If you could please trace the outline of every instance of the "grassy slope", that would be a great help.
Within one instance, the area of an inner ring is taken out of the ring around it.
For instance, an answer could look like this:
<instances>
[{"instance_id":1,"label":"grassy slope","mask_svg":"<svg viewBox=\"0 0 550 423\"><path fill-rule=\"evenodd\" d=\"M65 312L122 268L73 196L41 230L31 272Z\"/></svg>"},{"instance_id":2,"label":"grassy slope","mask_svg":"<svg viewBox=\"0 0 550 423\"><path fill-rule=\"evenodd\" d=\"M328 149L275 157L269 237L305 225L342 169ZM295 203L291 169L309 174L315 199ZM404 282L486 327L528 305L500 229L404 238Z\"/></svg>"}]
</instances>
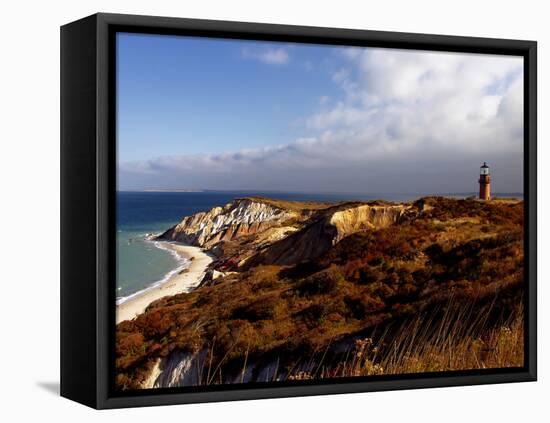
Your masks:
<instances>
[{"instance_id":1,"label":"grassy slope","mask_svg":"<svg viewBox=\"0 0 550 423\"><path fill-rule=\"evenodd\" d=\"M522 358L514 347L495 349L502 342L502 328L516 328L510 338L519 339L523 278L523 203L487 203L439 198L424 200L433 208L419 218L404 224L348 236L317 260L292 266L261 266L217 280L215 285L201 288L197 291L159 300L134 321L120 323L117 328L117 383L120 388L138 387L155 358L165 356L175 349L190 351L208 349L212 366L227 374L238 372L245 363L278 361L281 374L288 378L299 378L471 368L521 364ZM327 354L329 346L344 340L360 342L349 355ZM315 357L319 364L315 371L298 372L300 362ZM490 360L484 358L487 350L501 352ZM457 321L464 325L463 330L446 323ZM416 332L406 328L415 321ZM482 316L483 326L474 323ZM467 327L476 329L465 333ZM461 310L470 310L466 316Z\"/></svg>"},{"instance_id":2,"label":"grassy slope","mask_svg":"<svg viewBox=\"0 0 550 423\"><path fill-rule=\"evenodd\" d=\"M324 210L333 212L334 211L361 205L392 205L394 203L383 200L359 201L324 202L304 201L292 201L262 197L257 197L251 196L249 197L245 197L239 200L249 200L255 202L267 204L284 210L297 212L318 211L322 211Z\"/></svg>"}]
</instances>

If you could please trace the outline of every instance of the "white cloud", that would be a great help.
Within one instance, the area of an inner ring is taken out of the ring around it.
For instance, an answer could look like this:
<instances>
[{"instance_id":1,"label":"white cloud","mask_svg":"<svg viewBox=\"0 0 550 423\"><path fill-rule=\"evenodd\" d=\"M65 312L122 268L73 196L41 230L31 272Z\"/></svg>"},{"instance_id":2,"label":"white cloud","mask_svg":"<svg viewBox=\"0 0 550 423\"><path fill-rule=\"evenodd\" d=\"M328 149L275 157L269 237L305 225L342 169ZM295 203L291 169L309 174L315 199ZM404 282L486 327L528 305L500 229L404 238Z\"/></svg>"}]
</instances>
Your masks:
<instances>
[{"instance_id":1,"label":"white cloud","mask_svg":"<svg viewBox=\"0 0 550 423\"><path fill-rule=\"evenodd\" d=\"M343 100L330 109L321 111L309 117L307 123L309 129L333 133L336 128L344 128L354 133L358 144L376 143L378 147L399 144L401 148L412 150L421 145L426 146L427 139L433 148L453 148L472 151L489 146L497 151L521 151L522 141L517 135L522 133L523 120L522 79L522 58L498 56L474 55L380 49L352 49L344 51L352 71L343 68L332 76L345 94Z\"/></svg>"},{"instance_id":2,"label":"white cloud","mask_svg":"<svg viewBox=\"0 0 550 423\"><path fill-rule=\"evenodd\" d=\"M283 65L289 63L290 57L286 49L282 48L274 48L254 49L244 48L242 51L242 56L247 59L254 59L259 61L265 64L276 65Z\"/></svg>"},{"instance_id":3,"label":"white cloud","mask_svg":"<svg viewBox=\"0 0 550 423\"><path fill-rule=\"evenodd\" d=\"M319 97L318 101L320 105L324 105L328 103L330 101L330 97L326 95L323 95Z\"/></svg>"},{"instance_id":4,"label":"white cloud","mask_svg":"<svg viewBox=\"0 0 550 423\"><path fill-rule=\"evenodd\" d=\"M342 93L340 101L333 101L321 96L318 102L319 111L304 119L304 137L283 145L251 149L214 155L163 157L144 162L123 164L120 169L126 180L137 180L147 174L141 180L166 181L166 174L179 186L195 183L197 188L297 189L376 192L408 190L449 192L475 189L475 172L480 160L499 165L501 190L522 190L523 109L523 64L521 58L500 56L355 48L343 50L344 65L331 77ZM273 64L285 64L289 59L285 49L270 49L245 53L247 57Z\"/></svg>"},{"instance_id":5,"label":"white cloud","mask_svg":"<svg viewBox=\"0 0 550 423\"><path fill-rule=\"evenodd\" d=\"M332 76L333 81L340 84L344 81L349 78L350 74L349 70L344 68L340 68L339 70L335 72Z\"/></svg>"}]
</instances>

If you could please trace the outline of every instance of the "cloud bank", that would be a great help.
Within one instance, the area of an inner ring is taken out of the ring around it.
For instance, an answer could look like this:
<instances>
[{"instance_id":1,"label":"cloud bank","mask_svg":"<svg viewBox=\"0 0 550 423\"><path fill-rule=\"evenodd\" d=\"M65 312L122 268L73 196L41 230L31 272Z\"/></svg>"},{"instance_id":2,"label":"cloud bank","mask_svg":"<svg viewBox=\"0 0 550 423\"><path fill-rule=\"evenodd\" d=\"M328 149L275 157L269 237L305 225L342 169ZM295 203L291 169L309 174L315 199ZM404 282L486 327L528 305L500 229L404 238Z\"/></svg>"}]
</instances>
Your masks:
<instances>
[{"instance_id":1,"label":"cloud bank","mask_svg":"<svg viewBox=\"0 0 550 423\"><path fill-rule=\"evenodd\" d=\"M252 59L257 60L265 64L274 65L283 65L289 63L290 57L286 49L282 48L272 48L256 49L242 48L242 54L243 58L248 59Z\"/></svg>"},{"instance_id":2,"label":"cloud bank","mask_svg":"<svg viewBox=\"0 0 550 423\"><path fill-rule=\"evenodd\" d=\"M521 193L523 184L523 63L521 58L498 56L377 49L349 48L341 51L340 68L330 76L342 94L337 101L324 96L310 116L303 117L303 137L281 145L206 155L184 155L153 158L147 161L120 163L119 168L120 189L170 188L234 189L378 193L390 192L424 193L469 192L475 190L478 167L485 160L492 166L495 191ZM248 52L248 57L274 64L285 64L289 59L282 49Z\"/></svg>"}]
</instances>

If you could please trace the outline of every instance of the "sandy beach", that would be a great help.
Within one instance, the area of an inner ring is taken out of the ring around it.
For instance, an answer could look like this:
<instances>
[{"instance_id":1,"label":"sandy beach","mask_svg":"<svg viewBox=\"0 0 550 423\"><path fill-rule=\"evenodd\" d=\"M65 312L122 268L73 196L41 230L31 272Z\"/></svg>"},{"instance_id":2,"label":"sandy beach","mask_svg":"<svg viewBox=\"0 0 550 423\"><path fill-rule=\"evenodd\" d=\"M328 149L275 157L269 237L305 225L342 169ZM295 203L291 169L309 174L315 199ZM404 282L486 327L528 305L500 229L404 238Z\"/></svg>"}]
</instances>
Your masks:
<instances>
[{"instance_id":1,"label":"sandy beach","mask_svg":"<svg viewBox=\"0 0 550 423\"><path fill-rule=\"evenodd\" d=\"M116 322L117 324L125 320L129 320L144 312L147 306L154 301L163 297L177 294L183 292L187 292L198 285L201 280L208 265L212 262L212 258L200 248L172 243L166 243L165 246L174 249L181 255L190 259L191 261L190 267L181 272L174 275L164 283L141 294L129 299L116 307Z\"/></svg>"}]
</instances>

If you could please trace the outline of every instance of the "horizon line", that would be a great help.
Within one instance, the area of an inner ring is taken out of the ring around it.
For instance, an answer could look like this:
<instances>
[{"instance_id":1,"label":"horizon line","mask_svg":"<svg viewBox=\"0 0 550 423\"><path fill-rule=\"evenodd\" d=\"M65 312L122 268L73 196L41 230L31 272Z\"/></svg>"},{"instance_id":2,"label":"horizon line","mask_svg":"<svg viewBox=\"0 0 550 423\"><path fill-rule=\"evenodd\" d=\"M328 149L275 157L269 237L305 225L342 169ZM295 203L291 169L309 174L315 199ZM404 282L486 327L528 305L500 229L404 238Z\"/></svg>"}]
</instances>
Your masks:
<instances>
[{"instance_id":1,"label":"horizon line","mask_svg":"<svg viewBox=\"0 0 550 423\"><path fill-rule=\"evenodd\" d=\"M153 193L157 192L188 193L206 193L210 192L217 193L247 193L300 194L313 194L336 195L468 195L477 194L477 191L467 191L423 192L418 191L414 192L356 192L344 191L340 192L330 191L299 191L248 189L116 189L116 193L123 192L148 192ZM517 194L524 195L523 191L494 191L493 194Z\"/></svg>"}]
</instances>

